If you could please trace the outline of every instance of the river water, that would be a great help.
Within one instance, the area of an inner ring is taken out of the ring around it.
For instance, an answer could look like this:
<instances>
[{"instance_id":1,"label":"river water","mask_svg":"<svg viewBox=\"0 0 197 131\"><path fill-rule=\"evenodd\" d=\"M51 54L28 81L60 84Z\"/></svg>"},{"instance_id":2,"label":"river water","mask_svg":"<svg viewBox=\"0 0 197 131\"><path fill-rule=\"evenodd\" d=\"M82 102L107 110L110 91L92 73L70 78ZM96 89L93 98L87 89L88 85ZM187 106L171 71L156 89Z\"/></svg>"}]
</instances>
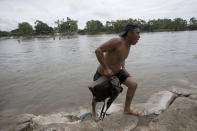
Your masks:
<instances>
[{"instance_id":1,"label":"river water","mask_svg":"<svg viewBox=\"0 0 197 131\"><path fill-rule=\"evenodd\" d=\"M93 74L95 73L98 63L94 51L99 45L113 37L117 37L117 34L104 34L102 35L80 35L72 37L66 37L59 39L57 36L55 40L52 38L43 38L21 39L12 39L0 40L0 115L10 115L23 113L44 114L60 110L68 110L86 105L90 106L92 96L87 87L92 80ZM137 45L131 47L130 53L126 61L126 68L138 83L138 87L133 102L134 103L144 102L154 93L161 90L167 90L174 86L185 88L197 88L197 31L184 31L182 32L168 32L146 33L141 33L141 37ZM124 103L126 88L125 86L123 93L118 98L116 102Z\"/></svg>"}]
</instances>

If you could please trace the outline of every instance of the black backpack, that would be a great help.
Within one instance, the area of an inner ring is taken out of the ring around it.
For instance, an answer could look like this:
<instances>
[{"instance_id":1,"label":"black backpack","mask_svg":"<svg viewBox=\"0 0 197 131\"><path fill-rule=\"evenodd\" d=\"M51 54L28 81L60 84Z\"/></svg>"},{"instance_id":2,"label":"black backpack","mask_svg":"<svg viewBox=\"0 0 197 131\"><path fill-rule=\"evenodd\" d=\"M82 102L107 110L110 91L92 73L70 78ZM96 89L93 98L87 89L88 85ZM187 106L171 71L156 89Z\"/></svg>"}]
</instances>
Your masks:
<instances>
[{"instance_id":1,"label":"black backpack","mask_svg":"<svg viewBox=\"0 0 197 131\"><path fill-rule=\"evenodd\" d=\"M111 78L107 78L103 76L98 79L99 80L94 81L92 85L90 87L89 85L89 90L92 92L93 96L94 98L95 96L95 101L98 102L104 102L104 104L102 108L100 113L100 117L98 117L102 120L103 120L106 114L106 112L113 102L117 97L123 90L124 89L120 86L120 82L117 76L112 76ZM107 102L107 106L105 112L103 112L103 111L105 107L105 101L108 97L109 98Z\"/></svg>"}]
</instances>

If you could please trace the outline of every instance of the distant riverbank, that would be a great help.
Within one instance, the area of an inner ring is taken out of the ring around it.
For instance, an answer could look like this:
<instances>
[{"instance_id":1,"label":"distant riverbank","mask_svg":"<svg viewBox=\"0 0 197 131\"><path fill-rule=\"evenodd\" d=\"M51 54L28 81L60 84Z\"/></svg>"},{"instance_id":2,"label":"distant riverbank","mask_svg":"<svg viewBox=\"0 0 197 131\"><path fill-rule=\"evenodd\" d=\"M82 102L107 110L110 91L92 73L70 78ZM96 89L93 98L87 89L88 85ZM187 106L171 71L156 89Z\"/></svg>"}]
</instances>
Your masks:
<instances>
[{"instance_id":1,"label":"distant riverbank","mask_svg":"<svg viewBox=\"0 0 197 131\"><path fill-rule=\"evenodd\" d=\"M45 35L46 34L37 35L33 35L17 36L2 36L1 35L0 40L11 39L21 39L36 38L53 38L55 40L56 37L58 37L58 39L65 38L65 37L67 38L71 38L77 35L96 35L111 34L115 34L119 35L121 33L109 32L101 32L97 33L81 33L65 34L60 34L60 33ZM179 31L173 31L166 29L157 29L159 30L150 31L152 32L148 31L144 31L140 33L146 33L161 32L181 32ZM185 30L188 31L197 31L195 30Z\"/></svg>"}]
</instances>

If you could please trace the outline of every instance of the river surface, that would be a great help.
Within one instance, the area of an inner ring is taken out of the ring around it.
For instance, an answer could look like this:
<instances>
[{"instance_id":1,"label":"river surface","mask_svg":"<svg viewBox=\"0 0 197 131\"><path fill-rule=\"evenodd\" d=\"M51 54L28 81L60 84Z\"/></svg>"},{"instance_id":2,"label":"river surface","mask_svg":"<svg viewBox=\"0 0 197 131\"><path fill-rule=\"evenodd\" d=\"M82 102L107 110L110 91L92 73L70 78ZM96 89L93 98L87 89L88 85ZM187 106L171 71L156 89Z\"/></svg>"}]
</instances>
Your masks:
<instances>
[{"instance_id":1,"label":"river surface","mask_svg":"<svg viewBox=\"0 0 197 131\"><path fill-rule=\"evenodd\" d=\"M13 115L23 113L44 114L60 110L67 110L81 106L87 105L90 106L92 96L87 87L92 80L92 78L96 70L98 63L94 52L97 47L106 41L113 37L118 37L118 34L104 34L102 35L80 35L72 37L65 37L60 39L57 36L55 40L52 38L43 38L21 39L12 39L0 40L0 115ZM146 33L141 33L141 37L137 45L131 47L130 53L126 61L126 67L132 76L138 83L138 87L132 103L137 103L144 102L154 93L161 90L167 90L174 86L185 88L193 88L197 89L197 31L184 31L182 32L168 32ZM124 103L126 90L127 90L125 86L123 93L118 98L116 102Z\"/></svg>"}]
</instances>

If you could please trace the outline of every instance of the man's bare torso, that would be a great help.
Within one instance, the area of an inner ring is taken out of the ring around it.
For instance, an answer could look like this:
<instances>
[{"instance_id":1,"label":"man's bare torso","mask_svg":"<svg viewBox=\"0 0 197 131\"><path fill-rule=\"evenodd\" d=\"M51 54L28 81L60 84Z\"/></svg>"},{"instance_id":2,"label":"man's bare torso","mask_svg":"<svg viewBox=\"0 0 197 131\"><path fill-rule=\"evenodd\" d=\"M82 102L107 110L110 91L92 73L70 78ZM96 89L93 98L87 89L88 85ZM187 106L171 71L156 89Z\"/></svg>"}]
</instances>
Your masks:
<instances>
[{"instance_id":1,"label":"man's bare torso","mask_svg":"<svg viewBox=\"0 0 197 131\"><path fill-rule=\"evenodd\" d=\"M124 38L116 38L119 42L115 48L114 49L107 52L105 52L104 60L105 62L108 66L113 72L113 74L114 74L118 73L120 69L123 65L128 55L130 50L130 46L128 46L126 45L124 40L122 39ZM99 65L98 70L99 73L103 74L104 69L103 68L101 65Z\"/></svg>"}]
</instances>

